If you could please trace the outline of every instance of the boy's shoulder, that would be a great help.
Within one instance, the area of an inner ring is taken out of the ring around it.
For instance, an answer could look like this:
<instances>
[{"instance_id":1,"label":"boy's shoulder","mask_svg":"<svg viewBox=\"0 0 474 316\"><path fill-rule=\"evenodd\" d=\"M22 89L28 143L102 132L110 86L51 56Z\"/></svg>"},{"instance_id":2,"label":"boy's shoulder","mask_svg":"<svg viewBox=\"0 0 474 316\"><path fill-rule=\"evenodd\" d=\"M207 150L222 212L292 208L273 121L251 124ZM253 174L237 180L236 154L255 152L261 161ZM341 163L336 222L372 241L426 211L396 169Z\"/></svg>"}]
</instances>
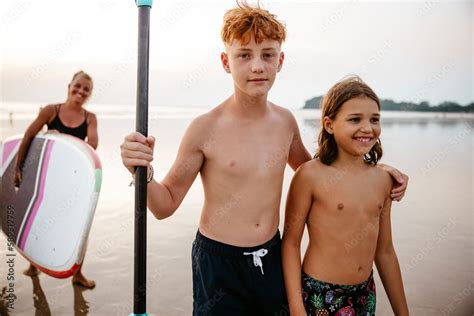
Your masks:
<instances>
[{"instance_id":1,"label":"boy's shoulder","mask_svg":"<svg viewBox=\"0 0 474 316\"><path fill-rule=\"evenodd\" d=\"M207 112L201 114L197 116L191 121L190 126L192 128L206 128L206 129L210 128L213 124L214 123L218 121L221 116L222 118L222 110L221 105L220 105L213 108Z\"/></svg>"},{"instance_id":2,"label":"boy's shoulder","mask_svg":"<svg viewBox=\"0 0 474 316\"><path fill-rule=\"evenodd\" d=\"M275 121L274 123L281 127L286 127L289 132L293 133L294 137L295 136L300 134L297 121L295 117L292 112L288 109L278 105L269 102L269 107L273 115Z\"/></svg>"},{"instance_id":3,"label":"boy's shoulder","mask_svg":"<svg viewBox=\"0 0 474 316\"><path fill-rule=\"evenodd\" d=\"M268 102L268 105L277 113L281 115L288 116L293 116L290 110L286 108L271 102Z\"/></svg>"},{"instance_id":4,"label":"boy's shoulder","mask_svg":"<svg viewBox=\"0 0 474 316\"><path fill-rule=\"evenodd\" d=\"M196 148L200 148L208 141L209 137L212 137L214 128L213 127L216 121L215 114L211 111L201 114L194 118L192 120L189 124L183 137L183 141L187 144L193 144Z\"/></svg>"},{"instance_id":5,"label":"boy's shoulder","mask_svg":"<svg viewBox=\"0 0 474 316\"><path fill-rule=\"evenodd\" d=\"M225 110L226 104L228 103L228 99L220 104L212 108L206 112L194 118L193 121L194 123L201 124L205 125L214 123L216 122L223 117L224 117L226 111Z\"/></svg>"},{"instance_id":6,"label":"boy's shoulder","mask_svg":"<svg viewBox=\"0 0 474 316\"><path fill-rule=\"evenodd\" d=\"M285 120L291 121L295 121L296 123L296 120L292 112L288 109L270 102L268 102L270 108L276 115Z\"/></svg>"},{"instance_id":7,"label":"boy's shoulder","mask_svg":"<svg viewBox=\"0 0 474 316\"><path fill-rule=\"evenodd\" d=\"M199 115L192 119L188 127L188 134L194 134L196 139L204 139L210 135L214 135L216 133L216 129L224 123L225 125L225 112L224 105L223 103L206 112Z\"/></svg>"}]
</instances>

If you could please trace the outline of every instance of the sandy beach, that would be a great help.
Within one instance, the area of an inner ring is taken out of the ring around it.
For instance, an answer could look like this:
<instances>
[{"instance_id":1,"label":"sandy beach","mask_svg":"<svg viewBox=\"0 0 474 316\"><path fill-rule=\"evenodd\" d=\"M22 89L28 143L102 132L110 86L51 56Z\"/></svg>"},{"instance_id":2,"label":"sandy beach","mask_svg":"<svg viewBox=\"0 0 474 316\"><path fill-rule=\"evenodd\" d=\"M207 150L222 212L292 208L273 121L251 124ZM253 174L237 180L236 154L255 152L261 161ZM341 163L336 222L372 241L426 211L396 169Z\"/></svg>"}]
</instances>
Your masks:
<instances>
[{"instance_id":1,"label":"sandy beach","mask_svg":"<svg viewBox=\"0 0 474 316\"><path fill-rule=\"evenodd\" d=\"M402 202L393 204L392 219L393 236L400 263L411 315L473 315L474 311L473 166L473 136L474 115L457 116L408 113L388 113L382 112L382 142L384 150L383 162L395 166L410 176L408 191ZM16 298L14 308L8 315L127 315L132 311L133 279L133 188L129 187L130 175L121 164L119 146L124 136L134 129L134 117L128 113L108 112L102 109L98 114L100 137L98 151L103 167L102 189L91 232L83 270L86 276L96 280L97 286L91 291L72 285L70 279L55 279L44 274L32 279L22 274L28 265L20 254L16 254L14 287ZM158 221L149 213L148 220L148 285L147 308L150 315L190 315L192 310L191 245L197 229L203 198L201 181L197 179L177 212L169 219ZM157 138L154 166L156 179L161 179L173 162L181 137L192 118L204 109L165 112L154 112L150 114L149 133ZM306 147L313 155L316 148L316 136L319 131L319 111L295 111ZM11 122L7 112L2 112L0 138L22 133L33 117L14 113ZM391 308L377 274L377 315L392 315ZM6 237L0 233L0 288L6 288ZM293 171L287 166L283 190L281 213L282 222L287 190Z\"/></svg>"}]
</instances>

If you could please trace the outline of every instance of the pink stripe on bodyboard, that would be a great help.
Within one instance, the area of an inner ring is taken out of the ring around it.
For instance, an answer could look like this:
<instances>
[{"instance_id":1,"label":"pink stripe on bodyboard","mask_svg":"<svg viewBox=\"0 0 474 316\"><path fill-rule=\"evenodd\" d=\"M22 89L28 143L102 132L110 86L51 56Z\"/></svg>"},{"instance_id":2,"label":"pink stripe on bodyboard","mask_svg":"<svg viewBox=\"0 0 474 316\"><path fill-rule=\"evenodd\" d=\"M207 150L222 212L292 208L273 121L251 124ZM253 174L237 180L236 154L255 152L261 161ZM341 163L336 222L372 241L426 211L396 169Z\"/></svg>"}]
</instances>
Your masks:
<instances>
[{"instance_id":1,"label":"pink stripe on bodyboard","mask_svg":"<svg viewBox=\"0 0 474 316\"><path fill-rule=\"evenodd\" d=\"M3 149L2 162L2 166L5 164L8 158L16 146L21 140L22 139L19 139L15 140L9 141L3 144Z\"/></svg>"},{"instance_id":2,"label":"pink stripe on bodyboard","mask_svg":"<svg viewBox=\"0 0 474 316\"><path fill-rule=\"evenodd\" d=\"M40 179L39 188L36 200L35 199L34 205L22 234L22 236L19 245L20 249L24 250L26 241L39 208L42 202L44 194L45 183L46 177L48 170L49 161L54 141L49 139L47 147L41 168L41 172Z\"/></svg>"}]
</instances>

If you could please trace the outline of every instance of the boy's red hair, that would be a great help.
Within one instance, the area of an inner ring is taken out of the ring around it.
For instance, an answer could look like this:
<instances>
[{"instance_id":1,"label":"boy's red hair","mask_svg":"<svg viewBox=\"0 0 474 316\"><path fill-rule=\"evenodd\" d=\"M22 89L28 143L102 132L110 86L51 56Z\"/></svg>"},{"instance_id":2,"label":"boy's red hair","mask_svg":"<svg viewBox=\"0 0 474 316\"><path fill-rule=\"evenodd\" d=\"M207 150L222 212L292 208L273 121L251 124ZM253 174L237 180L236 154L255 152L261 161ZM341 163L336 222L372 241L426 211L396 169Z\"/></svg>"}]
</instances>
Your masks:
<instances>
[{"instance_id":1,"label":"boy's red hair","mask_svg":"<svg viewBox=\"0 0 474 316\"><path fill-rule=\"evenodd\" d=\"M261 8L258 3L256 7L249 6L245 0L237 0L237 7L226 12L224 16L224 21L221 32L222 41L226 44L230 44L235 40L239 40L242 45L248 44L253 36L255 39L256 43L260 43L265 39L270 39L275 40L282 44L286 37L286 31L284 23L277 20L276 15L272 14L268 11Z\"/></svg>"}]
</instances>

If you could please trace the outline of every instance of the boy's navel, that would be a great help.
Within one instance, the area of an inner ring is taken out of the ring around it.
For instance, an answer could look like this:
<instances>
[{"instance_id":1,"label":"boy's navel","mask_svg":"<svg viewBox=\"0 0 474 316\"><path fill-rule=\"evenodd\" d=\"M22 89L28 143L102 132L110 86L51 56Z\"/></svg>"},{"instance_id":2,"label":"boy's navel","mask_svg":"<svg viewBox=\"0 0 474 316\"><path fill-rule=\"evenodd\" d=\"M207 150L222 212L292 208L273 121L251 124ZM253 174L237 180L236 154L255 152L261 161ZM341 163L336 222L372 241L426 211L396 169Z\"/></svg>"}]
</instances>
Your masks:
<instances>
[{"instance_id":1,"label":"boy's navel","mask_svg":"<svg viewBox=\"0 0 474 316\"><path fill-rule=\"evenodd\" d=\"M337 206L338 211L339 210L343 210L344 208L344 204L343 203L339 203Z\"/></svg>"},{"instance_id":2,"label":"boy's navel","mask_svg":"<svg viewBox=\"0 0 474 316\"><path fill-rule=\"evenodd\" d=\"M233 160L232 159L229 163L230 168L231 167L235 166L236 162Z\"/></svg>"}]
</instances>

